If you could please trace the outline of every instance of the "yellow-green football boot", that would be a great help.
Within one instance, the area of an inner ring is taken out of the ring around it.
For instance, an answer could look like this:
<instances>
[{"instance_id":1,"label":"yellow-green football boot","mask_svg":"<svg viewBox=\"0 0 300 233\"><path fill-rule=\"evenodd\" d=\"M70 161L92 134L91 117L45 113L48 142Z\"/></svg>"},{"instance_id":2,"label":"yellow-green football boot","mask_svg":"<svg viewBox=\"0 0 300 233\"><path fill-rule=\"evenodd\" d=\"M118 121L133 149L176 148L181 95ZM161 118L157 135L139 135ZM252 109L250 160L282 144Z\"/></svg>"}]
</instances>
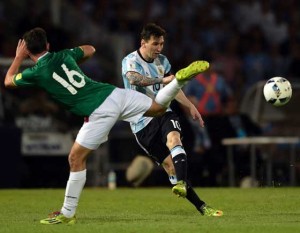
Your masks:
<instances>
[{"instance_id":1,"label":"yellow-green football boot","mask_svg":"<svg viewBox=\"0 0 300 233\"><path fill-rule=\"evenodd\" d=\"M175 75L176 79L179 81L187 81L191 79L197 75L198 74L204 72L209 69L209 62L200 60L201 61L195 61L193 62L188 66L184 68L179 70Z\"/></svg>"}]
</instances>

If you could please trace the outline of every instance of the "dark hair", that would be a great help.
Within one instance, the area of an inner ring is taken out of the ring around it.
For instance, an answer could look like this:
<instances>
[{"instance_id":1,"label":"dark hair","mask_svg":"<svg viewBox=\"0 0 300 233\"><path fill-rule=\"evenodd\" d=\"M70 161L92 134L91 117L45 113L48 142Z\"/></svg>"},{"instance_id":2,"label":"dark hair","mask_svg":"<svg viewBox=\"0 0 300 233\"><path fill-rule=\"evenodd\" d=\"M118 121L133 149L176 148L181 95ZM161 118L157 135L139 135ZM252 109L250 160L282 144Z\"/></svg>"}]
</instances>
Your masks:
<instances>
[{"instance_id":1,"label":"dark hair","mask_svg":"<svg viewBox=\"0 0 300 233\"><path fill-rule=\"evenodd\" d=\"M23 35L23 39L25 40L27 48L28 49L30 53L35 54L41 53L47 49L47 36L45 30L41 28L37 27L28 31Z\"/></svg>"},{"instance_id":2,"label":"dark hair","mask_svg":"<svg viewBox=\"0 0 300 233\"><path fill-rule=\"evenodd\" d=\"M161 27L157 25L154 23L148 23L148 24L144 26L142 31L141 34L141 39L148 40L152 37L151 36L157 37L164 36L166 35L166 31Z\"/></svg>"}]
</instances>

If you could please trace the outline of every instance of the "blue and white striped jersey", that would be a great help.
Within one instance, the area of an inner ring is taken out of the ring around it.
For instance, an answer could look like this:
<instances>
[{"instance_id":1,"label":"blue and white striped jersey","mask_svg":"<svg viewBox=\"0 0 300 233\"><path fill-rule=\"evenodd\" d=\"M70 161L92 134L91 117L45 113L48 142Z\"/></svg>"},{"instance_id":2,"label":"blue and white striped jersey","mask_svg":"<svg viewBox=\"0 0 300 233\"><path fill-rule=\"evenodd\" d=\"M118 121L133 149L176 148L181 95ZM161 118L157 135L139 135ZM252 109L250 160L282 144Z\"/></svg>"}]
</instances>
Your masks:
<instances>
[{"instance_id":1,"label":"blue and white striped jersey","mask_svg":"<svg viewBox=\"0 0 300 233\"><path fill-rule=\"evenodd\" d=\"M130 71L136 72L144 76L154 78L161 78L170 72L171 66L166 56L161 54L152 62L148 62L144 60L138 52L139 51L134 51L125 57L122 62L122 75L125 88L135 90L145 94L153 99L154 99L160 89L163 88L163 84L156 84L148 86L143 87L139 86L131 85L126 77L126 73ZM130 122L131 129L133 133L136 133L145 127L152 119L152 117L143 117L135 124Z\"/></svg>"}]
</instances>

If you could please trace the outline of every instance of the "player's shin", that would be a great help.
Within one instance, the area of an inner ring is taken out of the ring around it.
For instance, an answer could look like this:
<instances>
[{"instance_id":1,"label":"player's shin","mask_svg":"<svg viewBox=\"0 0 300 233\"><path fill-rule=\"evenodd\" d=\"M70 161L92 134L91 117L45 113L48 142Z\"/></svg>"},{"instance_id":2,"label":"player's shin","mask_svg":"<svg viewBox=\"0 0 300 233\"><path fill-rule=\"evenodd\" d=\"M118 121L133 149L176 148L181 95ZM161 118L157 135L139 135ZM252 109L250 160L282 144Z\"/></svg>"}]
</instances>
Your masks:
<instances>
[{"instance_id":1,"label":"player's shin","mask_svg":"<svg viewBox=\"0 0 300 233\"><path fill-rule=\"evenodd\" d=\"M65 217L70 218L74 216L75 214L79 199L84 186L86 181L86 170L82 170L84 171L74 172L70 172L69 180L68 180L66 189L64 202L62 207L61 212Z\"/></svg>"},{"instance_id":2,"label":"player's shin","mask_svg":"<svg viewBox=\"0 0 300 233\"><path fill-rule=\"evenodd\" d=\"M187 193L186 197L196 208L199 212L201 212L201 208L204 204L205 206L205 202L201 200L194 190L190 185L190 184L187 183Z\"/></svg>"}]
</instances>

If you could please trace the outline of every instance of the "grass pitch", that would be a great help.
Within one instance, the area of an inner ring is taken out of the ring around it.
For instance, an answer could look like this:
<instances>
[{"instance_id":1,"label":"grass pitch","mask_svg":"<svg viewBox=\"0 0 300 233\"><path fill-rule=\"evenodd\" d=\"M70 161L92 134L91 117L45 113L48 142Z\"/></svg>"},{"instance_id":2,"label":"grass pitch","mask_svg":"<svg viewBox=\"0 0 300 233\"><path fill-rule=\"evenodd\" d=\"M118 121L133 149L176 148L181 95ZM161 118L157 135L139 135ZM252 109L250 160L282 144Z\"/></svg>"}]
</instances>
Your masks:
<instances>
[{"instance_id":1,"label":"grass pitch","mask_svg":"<svg viewBox=\"0 0 300 233\"><path fill-rule=\"evenodd\" d=\"M179 198L172 194L170 188L141 188L137 189L121 188L112 191L102 188L84 188L77 212L78 223L72 226L60 225L40 225L39 220L46 217L48 213L60 209L64 194L64 189L38 189L0 190L0 233L30 233L56 232L71 233L91 233L100 232L110 233L114 232L129 233L191 233L195 232L210 233L214 232L227 233L255 233L294 233L300 231L300 188L257 188L249 189L227 188L195 188L199 196L209 204L224 211L224 216L219 218L201 216L187 200Z\"/></svg>"}]
</instances>

